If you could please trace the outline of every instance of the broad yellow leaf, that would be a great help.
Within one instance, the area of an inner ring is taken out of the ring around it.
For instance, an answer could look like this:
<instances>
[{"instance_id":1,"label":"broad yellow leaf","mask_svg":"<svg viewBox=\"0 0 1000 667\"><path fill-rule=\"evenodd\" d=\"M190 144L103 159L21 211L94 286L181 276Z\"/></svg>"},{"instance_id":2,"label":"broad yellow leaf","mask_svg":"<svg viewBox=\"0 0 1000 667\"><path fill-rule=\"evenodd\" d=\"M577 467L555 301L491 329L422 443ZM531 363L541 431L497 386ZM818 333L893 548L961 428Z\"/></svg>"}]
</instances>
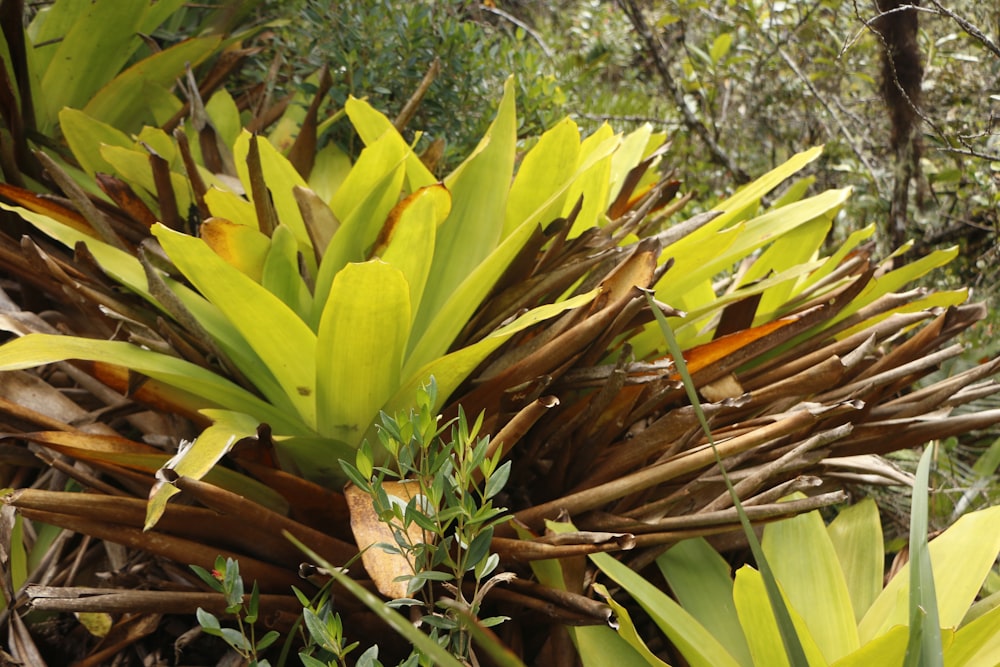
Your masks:
<instances>
[{"instance_id":1,"label":"broad yellow leaf","mask_svg":"<svg viewBox=\"0 0 1000 667\"><path fill-rule=\"evenodd\" d=\"M319 433L354 446L358 445L381 409L399 386L403 352L405 348L410 322L409 288L401 271L380 260L373 260L364 263L349 264L335 277L319 326L315 366Z\"/></svg>"},{"instance_id":2,"label":"broad yellow leaf","mask_svg":"<svg viewBox=\"0 0 1000 667\"><path fill-rule=\"evenodd\" d=\"M940 622L943 628L953 628L959 625L1000 552L1000 505L964 515L943 533L929 543L929 550L935 584ZM908 621L909 568L907 564L898 572L871 606L859 625L859 634L862 642L869 641L887 631L894 625L905 625Z\"/></svg>"},{"instance_id":3,"label":"broad yellow leaf","mask_svg":"<svg viewBox=\"0 0 1000 667\"><path fill-rule=\"evenodd\" d=\"M176 232L158 224L153 230L167 254L178 268L207 299L217 307L250 348L257 354L267 372L278 382L284 395L307 425L314 428L316 423L315 381L316 337L305 322L284 302L250 278L224 261L199 239ZM251 380L264 375L259 367L239 369Z\"/></svg>"},{"instance_id":4,"label":"broad yellow leaf","mask_svg":"<svg viewBox=\"0 0 1000 667\"><path fill-rule=\"evenodd\" d=\"M762 538L762 546L767 559L791 606L802 618L827 662L833 662L860 647L849 591L836 552L819 513L814 511L767 525Z\"/></svg>"},{"instance_id":5,"label":"broad yellow leaf","mask_svg":"<svg viewBox=\"0 0 1000 667\"><path fill-rule=\"evenodd\" d=\"M884 561L884 551L881 524L877 506L871 498L867 498L858 503L845 507L827 529L840 563L849 592L856 622L860 621L882 589Z\"/></svg>"}]
</instances>

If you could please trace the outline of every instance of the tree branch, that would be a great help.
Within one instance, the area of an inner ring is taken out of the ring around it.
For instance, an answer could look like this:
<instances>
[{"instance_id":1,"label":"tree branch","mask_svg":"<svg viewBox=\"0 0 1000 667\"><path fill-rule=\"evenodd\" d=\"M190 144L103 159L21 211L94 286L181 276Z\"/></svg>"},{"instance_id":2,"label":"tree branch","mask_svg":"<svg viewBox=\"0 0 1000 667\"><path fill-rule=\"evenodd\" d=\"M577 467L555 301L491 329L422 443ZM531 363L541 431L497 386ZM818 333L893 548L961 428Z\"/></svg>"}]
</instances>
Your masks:
<instances>
[{"instance_id":1,"label":"tree branch","mask_svg":"<svg viewBox=\"0 0 1000 667\"><path fill-rule=\"evenodd\" d=\"M683 91L671 74L663 55L663 46L650 29L634 0L618 0L619 4L630 20L635 30L645 43L658 73L682 115L684 125L698 136L709 150L712 162L721 165L731 172L735 181L739 184L745 184L751 180L749 176L730 156L726 154L712 136L705 124L698 119L688 105Z\"/></svg>"}]
</instances>

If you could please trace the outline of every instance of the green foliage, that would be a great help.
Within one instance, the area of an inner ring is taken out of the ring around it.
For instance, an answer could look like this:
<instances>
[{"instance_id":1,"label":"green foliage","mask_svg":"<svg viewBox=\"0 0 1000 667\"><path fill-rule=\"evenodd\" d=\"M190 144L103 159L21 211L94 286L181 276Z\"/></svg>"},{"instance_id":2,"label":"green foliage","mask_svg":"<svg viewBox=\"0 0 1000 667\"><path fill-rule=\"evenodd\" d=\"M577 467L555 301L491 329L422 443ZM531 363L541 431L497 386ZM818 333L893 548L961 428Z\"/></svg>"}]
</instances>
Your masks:
<instances>
[{"instance_id":1,"label":"green foliage","mask_svg":"<svg viewBox=\"0 0 1000 667\"><path fill-rule=\"evenodd\" d=\"M438 428L434 409L437 388L433 382L417 394L417 408L396 419L383 413L378 433L381 444L388 451L391 465L377 467L367 442L360 447L354 465L340 461L352 483L371 497L378 519L388 526L395 543L381 543L368 547L403 557L412 571L404 576L407 599L394 600L393 605L420 604L413 598L419 595L427 612L421 620L455 656L466 660L472 651L469 621L488 628L507 620L503 617L478 618L483 596L504 577L494 578L500 558L489 550L496 525L509 519L503 508L493 506L493 498L504 488L510 473L510 462L500 463L501 452L487 437L479 437L483 416L470 425L461 409L454 423ZM386 480L409 481L415 486L408 499L386 493ZM469 580L471 591L462 584Z\"/></svg>"},{"instance_id":2,"label":"green foliage","mask_svg":"<svg viewBox=\"0 0 1000 667\"><path fill-rule=\"evenodd\" d=\"M981 630L986 621L973 603L1000 549L996 531L1000 524L1000 507L969 514L929 543L924 555L902 569L882 589L880 564L874 564L871 543L882 541L876 504L868 502L846 510L827 528L816 511L766 525L763 537L764 552L775 573L810 664L848 665L899 664L912 659L906 642L924 642L925 657L908 664L927 664L926 650L943 654L946 665L994 664L998 648ZM759 572L745 565L732 578L727 566L704 540L681 542L656 560L677 602L654 585L604 553L590 556L597 567L643 607L691 664L780 665L788 662ZM919 580L934 581L935 585L910 586L910 566L922 570ZM637 638L624 627L618 633L641 654ZM926 532L919 529L919 516L914 528L915 543L926 542ZM873 581L879 582L877 598L865 597ZM939 624L930 609L942 609ZM996 623L996 607L987 612ZM936 625L933 631L926 627L927 620Z\"/></svg>"},{"instance_id":3,"label":"green foliage","mask_svg":"<svg viewBox=\"0 0 1000 667\"><path fill-rule=\"evenodd\" d=\"M429 662L420 664L434 665L442 667L462 667L462 663L450 654L447 650L417 628L405 617L385 603L382 599L362 586L339 568L335 567L292 536L286 533L287 537L302 550L311 561L316 563L338 583L357 598L391 628L413 644L416 654ZM373 647L364 652L372 662L368 663L375 666L378 652L377 647ZM408 660L405 667L413 667L414 661Z\"/></svg>"},{"instance_id":4,"label":"green foliage","mask_svg":"<svg viewBox=\"0 0 1000 667\"><path fill-rule=\"evenodd\" d=\"M17 211L67 246L84 240L109 275L182 321L196 321L200 336L222 357L226 366L250 381L243 387L174 356L116 342L28 337L5 349L7 368L38 363L41 356L123 363L182 391L187 411L224 408L206 416L226 422L206 431L175 463L190 466L188 473L200 478L222 456L235 439L253 434L252 420L264 420L274 429L287 467L327 484L342 478L332 461L349 457L371 429L379 409L397 410L407 403L418 385L433 374L441 385L441 401L492 351L522 329L593 299L592 291L534 309L461 349L448 353L453 341L536 228L544 211L562 205L595 160L609 161L620 140L606 141L577 165L559 164L564 180L551 192L517 188L508 194L516 144L513 87L509 85L497 119L480 149L438 186L386 118L358 99L349 101L346 114L369 145L326 203L312 195L292 165L267 142L242 134L233 149L245 191L255 188L246 158L253 149L261 155L261 176L272 194L278 224L270 234L235 191L219 188L205 195L209 208L221 217L202 224L200 239L158 224L151 230L173 265L165 273L141 253L138 259L60 220L23 209ZM98 145L96 138L110 135L106 125L79 117L70 126L79 132L70 143L82 155L139 155L140 147ZM139 191L150 191L148 161L118 161L116 171ZM153 496L148 523L154 524L174 489L161 483ZM170 139L153 129L147 133L167 142L162 154L170 155ZM87 134L91 127L105 127L97 136ZM563 139L580 144L576 132ZM626 156L637 163L644 153ZM600 189L613 186L606 176Z\"/></svg>"},{"instance_id":5,"label":"green foliage","mask_svg":"<svg viewBox=\"0 0 1000 667\"><path fill-rule=\"evenodd\" d=\"M443 166L453 166L472 151L487 128L495 91L509 75L516 73L522 113L518 121L518 136L537 136L563 115L563 96L559 84L539 46L522 29L464 0L397 2L389 0L350 0L340 3L332 13L326 3L316 0L301 0L294 8L294 17L281 31L283 47L302 74L295 76L308 88L305 75L327 65L338 83L328 94L335 108L343 108L350 96L367 98L371 105L397 115L420 83L432 63L439 58L441 68L411 122L420 151L439 138L447 142ZM356 136L346 126L334 126L328 134L351 154L357 154ZM292 13L286 6L281 13L286 16Z\"/></svg>"},{"instance_id":6,"label":"green foliage","mask_svg":"<svg viewBox=\"0 0 1000 667\"><path fill-rule=\"evenodd\" d=\"M244 583L239 571L239 565L236 560L219 556L216 560L214 569L210 572L204 568L194 565L190 566L200 579L213 589L224 596L226 603L226 613L234 617L237 624L237 629L223 627L217 617L204 609L199 608L196 615L200 626L205 633L222 639L235 651L249 663L249 667L270 667L270 663L265 659L259 659L260 655L280 638L280 634L272 629L257 640L255 627L259 613L259 591L255 581L248 599L245 594Z\"/></svg>"}]
</instances>

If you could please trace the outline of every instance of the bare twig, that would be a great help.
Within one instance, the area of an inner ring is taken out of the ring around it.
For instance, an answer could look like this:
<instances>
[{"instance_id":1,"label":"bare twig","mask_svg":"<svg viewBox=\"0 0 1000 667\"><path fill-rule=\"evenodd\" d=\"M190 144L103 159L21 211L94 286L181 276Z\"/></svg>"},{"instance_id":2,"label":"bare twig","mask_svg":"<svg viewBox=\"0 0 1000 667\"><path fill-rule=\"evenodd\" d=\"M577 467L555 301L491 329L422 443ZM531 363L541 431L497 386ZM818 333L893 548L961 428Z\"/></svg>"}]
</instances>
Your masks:
<instances>
[{"instance_id":1,"label":"bare twig","mask_svg":"<svg viewBox=\"0 0 1000 667\"><path fill-rule=\"evenodd\" d=\"M539 45L546 57L552 58L554 54L538 32L516 17L509 13L496 7L480 3L479 8L482 10L500 17L504 19L525 31L525 33L532 37Z\"/></svg>"},{"instance_id":2,"label":"bare twig","mask_svg":"<svg viewBox=\"0 0 1000 667\"><path fill-rule=\"evenodd\" d=\"M688 105L683 91L671 74L663 56L663 46L651 31L640 9L634 0L618 0L620 5L630 20L636 32L643 40L657 70L675 104L682 114L684 125L698 136L709 150L712 162L721 165L731 172L735 181L741 185L747 183L751 180L748 174L728 155L722 149L712 136L705 124L697 118Z\"/></svg>"}]
</instances>

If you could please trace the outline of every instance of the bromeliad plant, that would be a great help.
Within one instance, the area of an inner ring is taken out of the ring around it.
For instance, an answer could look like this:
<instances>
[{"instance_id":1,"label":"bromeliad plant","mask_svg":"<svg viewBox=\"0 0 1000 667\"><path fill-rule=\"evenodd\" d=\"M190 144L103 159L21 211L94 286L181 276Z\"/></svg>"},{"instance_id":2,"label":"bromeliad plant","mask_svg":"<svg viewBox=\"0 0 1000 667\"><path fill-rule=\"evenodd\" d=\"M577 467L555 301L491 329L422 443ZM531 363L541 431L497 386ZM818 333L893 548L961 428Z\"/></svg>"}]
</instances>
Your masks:
<instances>
[{"instance_id":1,"label":"bromeliad plant","mask_svg":"<svg viewBox=\"0 0 1000 667\"><path fill-rule=\"evenodd\" d=\"M472 156L438 183L389 120L358 99L342 111L367 146L353 165L335 146L316 150L317 111L310 105L300 136L284 155L282 142L234 130L235 110L222 97L194 110L195 135L145 128L133 137L78 111L62 110L61 127L80 167L108 186L108 198L88 196L55 161L45 162L71 203L4 186L7 208L61 246L35 235L22 241L24 251L3 256L7 272L65 305L61 333L11 300L0 318L4 329L20 337L0 348L0 368L10 371L54 363L51 382L22 371L5 376L7 429L43 456L66 455L101 472L69 469L80 483L103 494L21 488L5 500L26 517L208 568L219 553L239 560L243 574L271 593L297 583L298 552L281 537L285 530L337 567L370 545L348 528L357 513L344 498L339 460L382 466L391 460L374 427L379 415L404 413L432 375L439 390L427 413L485 415L480 430L498 444L488 459L510 467L507 489L495 499L513 510L523 532L497 524L488 547L499 569L528 575L523 563L626 550L638 571L678 539L732 530L737 520L645 298L650 291L672 323L719 449L753 521L770 520L843 500L836 492L778 504L789 490L860 479L882 483L897 477L872 455L995 423L997 412L952 416L949 409L995 391L996 360L915 391L907 390L961 350L942 345L983 315L964 293L901 289L956 254L950 249L898 267L873 259L869 229L859 230L829 256L822 244L849 192L841 189L807 197L809 178L793 183L764 208L762 199L820 155L806 150L700 215L673 223L691 197L677 198L679 183L657 177L664 139L647 127L622 137L606 127L584 139L569 119L550 129L517 160L516 114L509 84L491 129ZM546 613L547 622L521 625L522 634L555 624L605 623L609 607L588 597L580 581L496 585L486 597ZM113 427L101 421L108 405L155 407ZM546 520L568 511L580 531L546 536ZM94 395L86 407L68 401L58 387L70 381ZM31 604L73 610L72 596L55 603L49 589ZM240 521L246 532L219 531L219 520ZM199 505L166 502L180 491ZM370 456L357 457L365 439L374 444ZM4 587L12 601L23 578ZM164 416L190 418L179 427ZM355 562L349 577L366 576Z\"/></svg>"},{"instance_id":2,"label":"bromeliad plant","mask_svg":"<svg viewBox=\"0 0 1000 667\"><path fill-rule=\"evenodd\" d=\"M966 515L927 544L926 526L914 525L915 545L922 544L929 561L913 557L883 585L883 541L877 506L869 499L843 510L828 527L816 511L766 525L762 540L767 559L776 574L809 665L978 665L995 664L1000 654L995 629L1000 612L994 600L975 601L1000 549L1000 509L993 507ZM591 557L600 572L641 606L688 664L762 666L789 664L759 571L745 564L732 576L729 564L703 538L681 541L656 559L657 568L672 592L672 596L603 553ZM605 649L626 664L662 665L643 643L652 637L637 634L631 615L600 585L596 587L618 613L620 642L606 642ZM933 567L933 584L929 592L914 585L911 570ZM601 665L610 653L583 652L584 664Z\"/></svg>"},{"instance_id":3,"label":"bromeliad plant","mask_svg":"<svg viewBox=\"0 0 1000 667\"><path fill-rule=\"evenodd\" d=\"M562 169L554 189L535 190L534 169L523 169L508 196L515 144L514 101L509 89L493 127L478 151L442 183L437 183L385 118L359 100L350 101L346 112L369 145L326 204L270 144L244 133L234 148L251 203L231 190L213 189L203 195L210 216L200 225L200 239L157 223L150 229L157 245L141 244L136 256L96 238L67 215L60 220L21 207L11 209L69 247L83 242L104 271L178 322L190 325L189 331L244 387L195 363L131 343L33 334L5 346L0 365L9 369L72 358L122 365L173 388L173 404L191 414L200 412L214 423L169 465L178 475L201 478L238 439L254 436L261 422L272 428L282 466L312 480L330 483L342 478L337 461L352 458L382 408L391 413L410 402L418 386L434 375L443 399L495 349L514 334L561 311L588 303L596 294L595 289L539 307L449 353L462 328L547 215L557 212L596 164L608 164L622 138L588 144L578 163ZM120 172L142 157L138 149L101 145L100 152L108 160L118 158ZM151 499L147 528L155 523L175 487L159 484ZM637 160L647 154L648 135L630 159ZM159 247L171 268L159 269ZM619 167L619 182L632 163Z\"/></svg>"}]
</instances>

